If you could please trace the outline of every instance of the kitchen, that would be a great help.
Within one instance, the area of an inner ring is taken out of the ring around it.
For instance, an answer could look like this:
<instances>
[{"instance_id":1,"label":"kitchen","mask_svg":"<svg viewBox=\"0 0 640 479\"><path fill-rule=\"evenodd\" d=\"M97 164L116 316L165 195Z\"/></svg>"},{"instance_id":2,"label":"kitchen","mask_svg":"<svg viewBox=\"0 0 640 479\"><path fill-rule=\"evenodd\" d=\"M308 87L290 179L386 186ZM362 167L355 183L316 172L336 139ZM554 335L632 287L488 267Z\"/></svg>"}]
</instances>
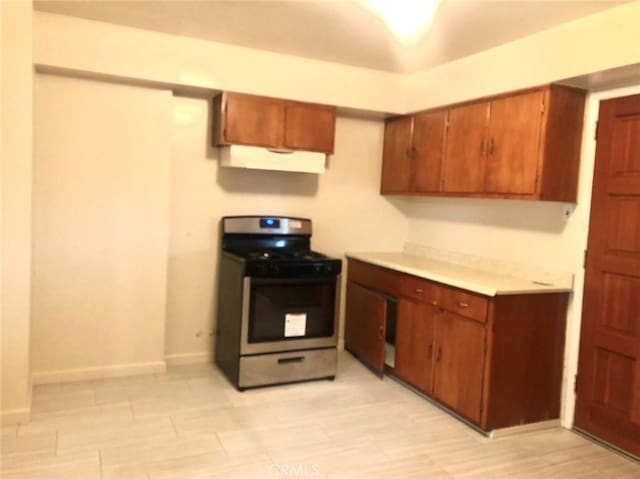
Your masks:
<instances>
[{"instance_id":1,"label":"kitchen","mask_svg":"<svg viewBox=\"0 0 640 479\"><path fill-rule=\"evenodd\" d=\"M466 58L409 75L360 68L249 49L42 11L46 6L4 12L3 36L9 34L17 68L8 71L5 83L15 87L2 98L15 103L11 117L19 147L14 158L34 158L14 165L9 186L3 182L3 267L12 270L16 313L6 315L8 296L3 293L3 339L3 383L3 408L21 414L28 408L31 380L36 386L32 409L54 412L56 400L76 402L78 408L139 395L141 386L89 388L95 377L124 374L162 374L163 368L211 361L219 219L223 216L253 214L300 216L313 219L312 247L337 258L358 251L401 251L406 243L482 258L491 258L524 268L575 273L574 294L568 313L562 400L562 426L571 427L579 340L583 257L586 247L595 142L591 141L598 112L587 102L577 203L389 196L379 195L385 113L409 113L577 77L605 71L592 101L637 93L637 82L638 49L633 19L638 18L638 4L625 4ZM218 151L211 146L211 99L214 91L238 91L292 100L339 105L334 150L322 175L218 168ZM403 395L393 383L385 394L377 383L367 383L373 394ZM88 389L66 392L61 385L83 380ZM47 454L55 434L44 430L40 439ZM286 387L292 399L307 390ZM108 295L94 285L113 285ZM197 372L185 382L202 382ZM346 354L345 364L357 367ZM454 431L458 423L446 423Z\"/></svg>"}]
</instances>

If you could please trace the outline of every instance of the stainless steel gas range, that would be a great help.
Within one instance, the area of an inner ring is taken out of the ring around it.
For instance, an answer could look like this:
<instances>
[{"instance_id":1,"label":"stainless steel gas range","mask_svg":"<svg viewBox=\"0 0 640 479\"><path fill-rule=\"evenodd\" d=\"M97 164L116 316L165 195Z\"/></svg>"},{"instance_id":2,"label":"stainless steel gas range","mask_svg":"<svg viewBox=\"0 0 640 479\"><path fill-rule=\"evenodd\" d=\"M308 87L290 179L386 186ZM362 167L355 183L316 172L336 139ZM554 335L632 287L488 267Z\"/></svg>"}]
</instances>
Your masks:
<instances>
[{"instance_id":1,"label":"stainless steel gas range","mask_svg":"<svg viewBox=\"0 0 640 479\"><path fill-rule=\"evenodd\" d=\"M282 217L236 216L222 218L222 246L218 282L218 303L216 349L216 363L229 379L238 389L323 378L334 379L336 372L341 261L310 250L312 224L310 219Z\"/></svg>"}]
</instances>

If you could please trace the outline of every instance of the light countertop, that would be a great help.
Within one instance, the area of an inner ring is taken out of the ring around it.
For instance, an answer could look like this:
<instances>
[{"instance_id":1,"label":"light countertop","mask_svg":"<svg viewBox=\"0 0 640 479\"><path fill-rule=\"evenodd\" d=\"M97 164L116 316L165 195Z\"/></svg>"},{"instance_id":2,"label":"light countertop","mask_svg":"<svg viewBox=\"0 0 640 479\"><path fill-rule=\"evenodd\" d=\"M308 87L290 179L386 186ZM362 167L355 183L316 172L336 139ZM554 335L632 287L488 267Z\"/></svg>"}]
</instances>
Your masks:
<instances>
[{"instance_id":1,"label":"light countertop","mask_svg":"<svg viewBox=\"0 0 640 479\"><path fill-rule=\"evenodd\" d=\"M346 253L347 258L358 260L404 273L489 296L523 294L572 292L572 284L548 283L470 268L461 265L400 253L362 252Z\"/></svg>"}]
</instances>

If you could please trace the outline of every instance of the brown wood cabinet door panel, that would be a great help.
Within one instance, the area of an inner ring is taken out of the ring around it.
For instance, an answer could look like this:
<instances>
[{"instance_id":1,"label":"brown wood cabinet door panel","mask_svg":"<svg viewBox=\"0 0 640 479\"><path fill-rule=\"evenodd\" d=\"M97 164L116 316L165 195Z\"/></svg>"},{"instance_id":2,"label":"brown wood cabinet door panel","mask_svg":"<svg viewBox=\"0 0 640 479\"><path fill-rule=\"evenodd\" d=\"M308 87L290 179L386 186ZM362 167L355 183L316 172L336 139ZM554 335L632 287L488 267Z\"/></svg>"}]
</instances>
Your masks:
<instances>
[{"instance_id":1,"label":"brown wood cabinet door panel","mask_svg":"<svg viewBox=\"0 0 640 479\"><path fill-rule=\"evenodd\" d=\"M491 193L533 194L536 192L541 142L541 137L544 91L540 90L535 92L506 97L492 101L489 128L489 141L486 168L485 191Z\"/></svg>"},{"instance_id":2,"label":"brown wood cabinet door panel","mask_svg":"<svg viewBox=\"0 0 640 479\"><path fill-rule=\"evenodd\" d=\"M400 288L400 294L408 298L410 298L435 306L440 305L440 297L443 287L432 281L414 276L402 274Z\"/></svg>"},{"instance_id":3,"label":"brown wood cabinet door panel","mask_svg":"<svg viewBox=\"0 0 640 479\"><path fill-rule=\"evenodd\" d=\"M406 193L409 191L409 187L411 174L411 155L413 128L413 117L400 117L394 119L388 120L385 125L382 168L381 189L381 194Z\"/></svg>"},{"instance_id":4,"label":"brown wood cabinet door panel","mask_svg":"<svg viewBox=\"0 0 640 479\"><path fill-rule=\"evenodd\" d=\"M468 318L483 322L487 320L488 301L487 297L466 291L450 288L442 288L440 295L440 303L442 308Z\"/></svg>"},{"instance_id":5,"label":"brown wood cabinet door panel","mask_svg":"<svg viewBox=\"0 0 640 479\"><path fill-rule=\"evenodd\" d=\"M291 103L286 104L284 145L286 148L297 149L308 151L314 151L332 154L334 149L335 119L336 117L335 108L309 104Z\"/></svg>"},{"instance_id":6,"label":"brown wood cabinet door panel","mask_svg":"<svg viewBox=\"0 0 640 479\"><path fill-rule=\"evenodd\" d=\"M600 105L599 127L593 188L584 294L575 425L640 457L640 299L640 188L640 95L603 101Z\"/></svg>"},{"instance_id":7,"label":"brown wood cabinet door panel","mask_svg":"<svg viewBox=\"0 0 640 479\"><path fill-rule=\"evenodd\" d=\"M280 100L241 94L229 93L224 93L223 106L224 125L223 136L226 143L250 145L278 148L282 147L284 131L284 103Z\"/></svg>"},{"instance_id":8,"label":"brown wood cabinet door panel","mask_svg":"<svg viewBox=\"0 0 640 479\"><path fill-rule=\"evenodd\" d=\"M543 121L543 134L542 175L539 186L541 200L576 202L582 137L586 91L555 85L551 85L548 90Z\"/></svg>"},{"instance_id":9,"label":"brown wood cabinet door panel","mask_svg":"<svg viewBox=\"0 0 640 479\"><path fill-rule=\"evenodd\" d=\"M476 321L470 320L444 311L436 319L436 359L434 387L434 397L463 416L476 423L480 422L484 367L485 345L486 332L484 326Z\"/></svg>"},{"instance_id":10,"label":"brown wood cabinet door panel","mask_svg":"<svg viewBox=\"0 0 640 479\"><path fill-rule=\"evenodd\" d=\"M380 295L357 284L349 281L347 285L347 295L345 329L345 347L376 372L382 374L384 369L385 349L385 334L387 307L386 299Z\"/></svg>"},{"instance_id":11,"label":"brown wood cabinet door panel","mask_svg":"<svg viewBox=\"0 0 640 479\"><path fill-rule=\"evenodd\" d=\"M401 289L403 274L392 270L373 265L358 260L348 259L348 279L365 287L381 292L390 296L397 296L401 293Z\"/></svg>"},{"instance_id":12,"label":"brown wood cabinet door panel","mask_svg":"<svg viewBox=\"0 0 640 479\"><path fill-rule=\"evenodd\" d=\"M433 388L433 368L435 320L438 310L427 305L407 300L401 299L398 303L396 330L395 357L395 364L394 371L396 375L425 394L431 395Z\"/></svg>"},{"instance_id":13,"label":"brown wood cabinet door panel","mask_svg":"<svg viewBox=\"0 0 640 479\"><path fill-rule=\"evenodd\" d=\"M451 108L449 112L449 123L447 131L444 160L444 175L443 188L444 192L469 193L479 193L484 191L485 181L485 169L487 146L487 132L489 113L489 103L482 102Z\"/></svg>"},{"instance_id":14,"label":"brown wood cabinet door panel","mask_svg":"<svg viewBox=\"0 0 640 479\"><path fill-rule=\"evenodd\" d=\"M490 366L484 377L489 387L486 398L487 419L484 426L487 430L559 418L562 386L564 347L568 294L501 295L493 298L492 323L487 327L488 335Z\"/></svg>"},{"instance_id":15,"label":"brown wood cabinet door panel","mask_svg":"<svg viewBox=\"0 0 640 479\"><path fill-rule=\"evenodd\" d=\"M437 192L442 190L442 165L444 156L445 132L447 110L414 115L413 148L413 181L412 190L418 192Z\"/></svg>"}]
</instances>

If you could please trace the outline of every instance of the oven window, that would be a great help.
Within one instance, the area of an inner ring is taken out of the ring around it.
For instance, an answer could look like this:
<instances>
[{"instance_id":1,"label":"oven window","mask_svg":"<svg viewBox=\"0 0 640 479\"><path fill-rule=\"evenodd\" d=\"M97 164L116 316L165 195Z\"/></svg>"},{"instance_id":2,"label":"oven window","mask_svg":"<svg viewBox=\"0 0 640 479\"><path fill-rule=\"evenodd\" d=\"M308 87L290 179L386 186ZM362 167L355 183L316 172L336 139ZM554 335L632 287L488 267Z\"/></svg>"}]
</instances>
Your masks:
<instances>
[{"instance_id":1,"label":"oven window","mask_svg":"<svg viewBox=\"0 0 640 479\"><path fill-rule=\"evenodd\" d=\"M319 281L307 280L252 280L249 313L248 343L254 343L309 338L332 337L334 332L335 296L336 278Z\"/></svg>"}]
</instances>

